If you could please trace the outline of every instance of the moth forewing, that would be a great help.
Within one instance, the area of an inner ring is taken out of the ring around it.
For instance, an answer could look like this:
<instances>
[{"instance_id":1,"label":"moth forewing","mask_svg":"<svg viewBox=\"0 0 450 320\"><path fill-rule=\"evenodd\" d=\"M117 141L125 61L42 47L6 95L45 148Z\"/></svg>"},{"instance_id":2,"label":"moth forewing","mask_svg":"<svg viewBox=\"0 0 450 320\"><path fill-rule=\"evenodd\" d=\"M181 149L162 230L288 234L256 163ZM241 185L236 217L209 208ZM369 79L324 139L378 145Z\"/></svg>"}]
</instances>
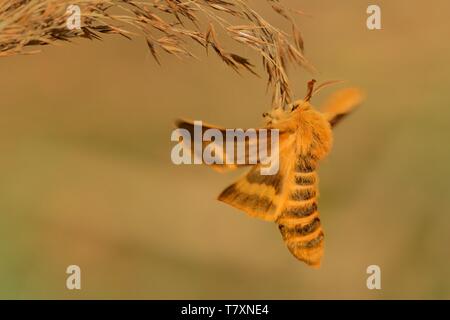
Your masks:
<instances>
[{"instance_id":1,"label":"moth forewing","mask_svg":"<svg viewBox=\"0 0 450 320\"><path fill-rule=\"evenodd\" d=\"M261 163L254 166L243 177L223 191L219 196L219 200L224 202L236 208L244 211L250 215L268 221L275 221L280 213L280 206L283 200L283 189L286 181L285 178L289 172L288 162L280 159L286 155L286 151L293 150L293 139L286 139L287 135L281 133L278 145L278 150L277 159L279 168L274 174L268 175L263 174L265 165ZM275 149L270 141L271 145L270 152L275 153Z\"/></svg>"}]
</instances>

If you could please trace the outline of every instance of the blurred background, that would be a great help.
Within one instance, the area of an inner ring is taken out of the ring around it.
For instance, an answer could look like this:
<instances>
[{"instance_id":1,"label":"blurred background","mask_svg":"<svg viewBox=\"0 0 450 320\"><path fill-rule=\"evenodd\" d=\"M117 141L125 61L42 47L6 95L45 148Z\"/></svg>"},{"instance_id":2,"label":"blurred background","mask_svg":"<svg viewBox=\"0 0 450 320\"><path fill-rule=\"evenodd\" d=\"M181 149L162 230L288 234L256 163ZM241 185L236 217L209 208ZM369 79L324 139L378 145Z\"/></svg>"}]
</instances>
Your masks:
<instances>
[{"instance_id":1,"label":"blurred background","mask_svg":"<svg viewBox=\"0 0 450 320\"><path fill-rule=\"evenodd\" d=\"M450 23L443 13L450 12L449 1L376 1L382 11L382 31L369 31L366 27L366 7L372 3L361 1L291 1L284 2L313 16L298 19L305 40L306 54L320 72L313 76L319 81L342 79L365 90L368 98L364 105L336 128L333 153L320 167L320 210L326 234L325 254L321 269L315 270L298 261L288 252L275 225L252 218L215 200L220 191L234 181L242 172L221 175L203 166L174 166L170 160L172 124L177 117L186 117L230 127L256 127L262 122L261 114L270 108L270 94L265 93L265 77L259 78L247 73L239 75L226 66L214 55L207 56L199 49L200 60L178 60L170 56L162 56L162 67L156 64L142 39L131 41L107 35L102 43L80 40L75 43L45 48L41 54L0 58L0 298L250 299L385 298L450 298L450 152L446 142L450 135L450 46L447 38L450 33ZM67 265L78 264L82 271L82 290L68 291L65 286ZM289 70L297 98L304 97L306 81L314 77L302 69L294 68ZM381 267L382 290L368 290L366 268L373 263ZM284 22L261 1L250 1L275 24L283 27ZM317 106L340 85L323 90L313 101ZM260 61L252 51L240 48L241 52L259 66Z\"/></svg>"}]
</instances>

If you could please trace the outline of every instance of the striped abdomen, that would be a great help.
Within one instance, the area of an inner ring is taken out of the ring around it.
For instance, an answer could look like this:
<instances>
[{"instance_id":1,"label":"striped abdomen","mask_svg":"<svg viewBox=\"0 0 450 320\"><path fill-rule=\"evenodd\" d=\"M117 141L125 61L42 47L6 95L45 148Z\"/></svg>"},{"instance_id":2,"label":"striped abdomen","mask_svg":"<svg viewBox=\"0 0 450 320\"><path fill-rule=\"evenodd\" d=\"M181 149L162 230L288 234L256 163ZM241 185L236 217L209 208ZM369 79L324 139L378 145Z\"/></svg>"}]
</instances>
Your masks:
<instances>
[{"instance_id":1,"label":"striped abdomen","mask_svg":"<svg viewBox=\"0 0 450 320\"><path fill-rule=\"evenodd\" d=\"M292 174L286 201L277 222L284 241L293 255L300 260L312 266L319 266L323 250L323 244L324 236L321 225L317 204L318 191L317 186L316 161L310 158L300 158L295 167Z\"/></svg>"}]
</instances>

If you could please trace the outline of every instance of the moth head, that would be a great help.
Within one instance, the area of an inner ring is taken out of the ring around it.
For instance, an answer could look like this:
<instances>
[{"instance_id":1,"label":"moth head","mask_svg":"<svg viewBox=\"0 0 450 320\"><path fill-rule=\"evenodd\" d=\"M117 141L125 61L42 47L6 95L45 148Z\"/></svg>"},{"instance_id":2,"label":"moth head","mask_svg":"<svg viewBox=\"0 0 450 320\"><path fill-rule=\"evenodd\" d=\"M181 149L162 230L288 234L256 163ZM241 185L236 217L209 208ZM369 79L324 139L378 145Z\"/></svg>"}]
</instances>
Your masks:
<instances>
[{"instance_id":1,"label":"moth head","mask_svg":"<svg viewBox=\"0 0 450 320\"><path fill-rule=\"evenodd\" d=\"M263 117L266 121L266 125L272 125L289 118L291 114L291 112L289 108L276 108L267 113L263 113Z\"/></svg>"}]
</instances>

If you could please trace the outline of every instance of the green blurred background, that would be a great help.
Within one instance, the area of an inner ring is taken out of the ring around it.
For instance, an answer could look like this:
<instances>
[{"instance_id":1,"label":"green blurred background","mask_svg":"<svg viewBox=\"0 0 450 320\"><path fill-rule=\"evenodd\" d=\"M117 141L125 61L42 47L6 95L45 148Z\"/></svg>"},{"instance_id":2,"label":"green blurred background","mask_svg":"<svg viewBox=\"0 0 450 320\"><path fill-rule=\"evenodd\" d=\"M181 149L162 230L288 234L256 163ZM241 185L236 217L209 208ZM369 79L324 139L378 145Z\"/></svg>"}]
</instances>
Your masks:
<instances>
[{"instance_id":1,"label":"green blurred background","mask_svg":"<svg viewBox=\"0 0 450 320\"><path fill-rule=\"evenodd\" d=\"M333 154L320 166L321 190L320 209L326 233L326 249L322 267L318 270L311 269L293 258L286 248L275 225L254 219L215 200L216 196L242 172L221 175L203 166L174 166L170 160L173 120L182 116L230 127L256 127L262 122L261 114L269 109L271 95L265 94L265 79L246 74L239 76L213 55L207 56L199 49L200 60L181 61L164 55L161 68L154 62L143 41L106 37L102 43L80 40L73 44L44 48L42 54L0 58L0 298L143 298L164 299L265 298L269 299L338 298L450 298L450 203L449 199L450 155L447 140L450 136L450 46L448 41L450 1L375 1L382 9L382 31L368 31L365 26L367 1L295 1L285 2L314 16L298 18L305 40L307 55L321 73L315 76L318 80L343 79L366 90L368 99L361 109L343 122L336 130ZM82 271L82 291L70 291L65 288L66 269L69 264L78 264ZM366 286L366 267L373 264L380 265L382 274L382 290L368 290ZM304 95L306 82L313 76L295 67L290 70L297 98ZM288 27L261 1L251 1L275 24ZM228 43L233 48L259 65L259 60L253 52ZM319 105L333 89L325 89L313 102Z\"/></svg>"}]
</instances>

